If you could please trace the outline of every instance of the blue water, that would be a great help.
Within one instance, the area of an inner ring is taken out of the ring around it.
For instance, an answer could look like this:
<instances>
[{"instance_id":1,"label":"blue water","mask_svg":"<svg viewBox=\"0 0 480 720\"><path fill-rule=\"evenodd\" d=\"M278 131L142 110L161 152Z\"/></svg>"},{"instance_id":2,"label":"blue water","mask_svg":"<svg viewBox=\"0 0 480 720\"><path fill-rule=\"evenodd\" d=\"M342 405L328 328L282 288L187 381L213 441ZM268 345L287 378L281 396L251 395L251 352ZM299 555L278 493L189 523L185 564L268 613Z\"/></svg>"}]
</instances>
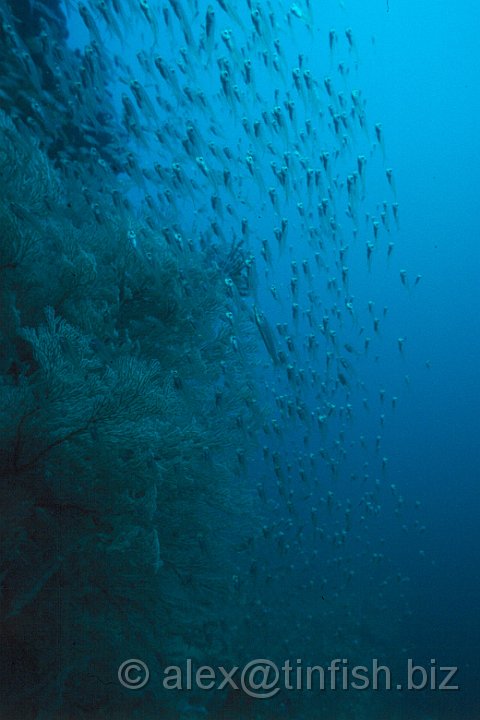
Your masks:
<instances>
[{"instance_id":1,"label":"blue water","mask_svg":"<svg viewBox=\"0 0 480 720\"><path fill-rule=\"evenodd\" d=\"M2 110L2 157L14 157L9 140L26 149L13 181L2 175L6 200L0 207L7 239L2 246L2 405L27 409L24 419L3 417L2 474L20 489L2 496L6 526L5 637L9 715L36 720L210 719L215 720L478 720L480 455L478 436L480 325L480 244L478 170L480 166L479 5L470 1L328 0L317 5L260 3L260 34L247 3L215 3L215 41L204 38L208 2L105 3L111 25L103 20L99 3L15 3L1 1L2 23L13 22L16 33L4 32ZM169 691L160 681L168 665L243 668L258 658L303 668L343 661L343 667L388 665L394 678L392 691L338 688L320 692L284 687L268 701L233 687ZM69 424L73 404L97 396L120 406L112 426L99 423L87 438ZM155 387L169 410L138 409L121 362L159 364L139 395ZM127 658L139 658L150 667L150 681L137 690L119 685L116 669ZM17 228L42 235L38 261L9 262ZM40 217L29 179L41 157L59 183L57 195L43 179L46 215ZM24 76L28 54L61 81L54 91ZM405 690L408 661L428 669L429 689ZM58 379L35 344L35 336L54 337ZM26 19L41 13L45 36L29 37ZM107 108L99 123L106 135L84 132L96 108ZM456 668L451 690L439 688L445 669ZM53 323L49 305L79 336ZM162 78L153 60L163 58L171 79ZM83 238L85 255L75 255L71 238ZM254 84L245 81L244 59L251 59ZM134 121L125 121L125 95L132 102ZM317 170L318 186L308 186L307 169ZM90 29L80 16L85 7L95 20ZM303 70L309 69L315 90L308 92ZM183 180L175 183L172 163L179 163ZM55 21L68 29L68 39L58 37ZM279 243L275 235L286 220L289 229ZM221 37L221 30L231 30L231 50ZM302 89L296 89L292 69L299 68ZM140 80L143 94L139 101L131 81ZM289 119L286 102L294 99L295 119ZM18 668L31 672L26 689Z\"/></svg>"},{"instance_id":2,"label":"blue water","mask_svg":"<svg viewBox=\"0 0 480 720\"><path fill-rule=\"evenodd\" d=\"M474 575L478 556L479 451L476 436L476 411L480 389L477 362L480 341L476 291L480 260L474 173L480 154L480 142L474 118L480 109L475 79L479 65L475 31L480 17L475 3L439 3L391 3L390 14L369 13L370 28L360 21L365 43L370 33L377 39L369 54L368 84L370 101L381 114L389 137L388 152L397 174L397 189L402 201L401 251L406 262L415 263L424 277L414 306L400 306L397 312L408 322L409 357L408 362L413 386L398 414L399 425L391 441L398 472L406 488L419 494L425 507L429 532L425 537L425 549L432 561L421 569L412 565L418 595L412 631L418 636L418 646L427 654L439 648L463 668L465 687L458 697L470 696L471 705L466 704L465 717L476 717L475 689L478 666L475 649L480 627L475 612L480 591ZM407 545L403 560L410 564L415 550ZM427 373L422 365L426 358L432 362ZM381 98L374 89L382 87ZM457 700L450 698L452 708Z\"/></svg>"},{"instance_id":3,"label":"blue water","mask_svg":"<svg viewBox=\"0 0 480 720\"><path fill-rule=\"evenodd\" d=\"M479 64L476 29L480 20L478 6L472 2L405 3L391 2L388 14L380 2L367 2L359 8L350 3L351 22L361 35L362 61L369 112L381 116L387 137L388 158L395 170L402 217L397 247L403 262L423 275L414 302L405 299L398 285L391 289L390 309L401 320L408 343L406 369L412 382L397 413L395 429L388 435L388 453L394 458L395 476L407 494L414 493L423 503L428 530L421 543L430 561L418 565L418 543L404 539L395 552L414 583L414 612L407 630L419 655L452 658L452 665L458 665L461 691L429 701L450 716L478 718L478 605L480 590L476 577L478 561L479 456L477 411L480 388L477 359L480 347L477 288L480 259L475 170L480 156L480 138L476 121L480 100L476 89Z\"/></svg>"}]
</instances>

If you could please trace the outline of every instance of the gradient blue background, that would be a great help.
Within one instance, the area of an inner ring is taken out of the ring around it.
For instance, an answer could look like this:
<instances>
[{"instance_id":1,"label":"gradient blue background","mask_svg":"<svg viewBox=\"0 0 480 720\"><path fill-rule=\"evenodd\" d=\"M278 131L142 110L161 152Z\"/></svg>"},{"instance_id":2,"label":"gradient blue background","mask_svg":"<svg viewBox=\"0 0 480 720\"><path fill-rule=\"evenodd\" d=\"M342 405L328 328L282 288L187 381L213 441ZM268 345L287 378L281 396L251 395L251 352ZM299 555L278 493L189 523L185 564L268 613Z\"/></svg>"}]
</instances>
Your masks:
<instances>
[{"instance_id":1,"label":"gradient blue background","mask_svg":"<svg viewBox=\"0 0 480 720\"><path fill-rule=\"evenodd\" d=\"M394 168L402 221L395 247L406 266L423 275L414 297L405 296L400 285L390 289L389 310L401 320L407 340L406 367L412 381L410 391L403 394L394 428L389 429L390 452L395 458L395 471L401 478L402 487L411 489L422 501L428 529L423 547L434 563L425 563L417 580L418 603L414 612L419 646L460 666L465 691L475 694L479 673L478 649L480 642L479 518L480 514L480 319L480 206L479 183L480 153L480 54L479 45L480 11L478 3L466 0L453 3L442 0L419 3L412 0L390 0L388 13L386 1L347 2L348 16L358 40L364 91L371 120L378 116L385 129L388 162ZM419 550L404 540L398 551L400 556Z\"/></svg>"}]
</instances>

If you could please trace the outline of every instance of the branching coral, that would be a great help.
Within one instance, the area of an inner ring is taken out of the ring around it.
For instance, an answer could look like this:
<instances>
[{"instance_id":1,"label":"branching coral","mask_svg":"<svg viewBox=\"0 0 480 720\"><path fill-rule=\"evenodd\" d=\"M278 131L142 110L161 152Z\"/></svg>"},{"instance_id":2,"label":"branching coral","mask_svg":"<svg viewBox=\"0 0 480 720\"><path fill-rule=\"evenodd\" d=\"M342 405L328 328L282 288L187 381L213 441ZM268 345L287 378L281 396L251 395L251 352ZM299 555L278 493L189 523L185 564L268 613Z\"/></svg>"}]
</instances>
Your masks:
<instances>
[{"instance_id":1,"label":"branching coral","mask_svg":"<svg viewBox=\"0 0 480 720\"><path fill-rule=\"evenodd\" d=\"M255 413L248 376L249 331L239 354L233 349L226 313L235 310L239 327L249 328L246 311L225 292L224 275L206 266L204 253L189 246L176 253L138 218L114 213L108 203L94 211L82 202L82 225L72 207L79 185L52 169L36 143L21 137L3 117L0 138L1 167L9 169L9 190L0 204L1 241L0 283L0 469L2 525L1 532L1 639L7 661L5 715L25 718L112 717L125 711L134 718L139 700L121 695L110 680L123 658L140 655L154 668L163 659L179 660L182 652L207 645L209 654L224 647L218 612L218 596L227 604L231 582L227 564L232 543L245 532L248 504L235 477L237 460L231 449L250 442L246 429L254 427ZM159 689L153 684L141 705L142 713L169 707ZM28 685L19 669L22 663L28 670Z\"/></svg>"}]
</instances>

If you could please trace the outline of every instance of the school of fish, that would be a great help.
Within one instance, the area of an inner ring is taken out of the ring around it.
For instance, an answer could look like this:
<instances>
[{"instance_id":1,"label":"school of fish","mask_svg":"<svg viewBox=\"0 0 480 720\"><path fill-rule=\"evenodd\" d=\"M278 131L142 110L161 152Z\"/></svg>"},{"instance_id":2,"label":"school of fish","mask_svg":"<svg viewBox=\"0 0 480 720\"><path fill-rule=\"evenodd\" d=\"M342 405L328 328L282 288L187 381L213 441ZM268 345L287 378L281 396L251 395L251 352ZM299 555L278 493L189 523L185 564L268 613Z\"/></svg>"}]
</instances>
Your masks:
<instances>
[{"instance_id":1,"label":"school of fish","mask_svg":"<svg viewBox=\"0 0 480 720\"><path fill-rule=\"evenodd\" d=\"M200 246L224 279L225 294L232 299L231 310L217 322L227 325L232 349L243 352L236 307L247 308L256 345L256 379L259 425L255 432L256 454L246 457L243 447L236 450L239 478L252 488L258 510L259 532L247 538L232 569L232 584L240 605L254 593L257 604L239 614L240 657L305 653L313 659L333 646L354 655L364 641L372 614L387 618L393 601L400 617L411 612L404 591L409 579L389 561L383 536L390 515L408 532L425 532L421 519L403 520L404 505L412 506L389 476L390 460L383 448L383 434L401 399L376 377L375 368L381 361L389 308L367 294L382 274L411 294L422 278L395 264L400 221L394 170L389 166L382 121L368 117L366 100L359 85L361 59L353 28L325 26L321 8L311 1L161 0L69 0L64 5L70 35L66 41L58 28L63 12L37 2L41 27L35 55L22 42L10 3L0 3L0 34L10 51L0 95L0 107L18 107L72 183L80 178L81 191L102 224L102 209L111 176L121 181L125 192L114 191L108 201L117 213L135 213L179 255ZM388 329L395 334L394 350L403 360L409 344L402 331ZM132 247L142 253L138 231L131 230ZM51 122L60 113L64 120L61 128Z\"/></svg>"}]
</instances>

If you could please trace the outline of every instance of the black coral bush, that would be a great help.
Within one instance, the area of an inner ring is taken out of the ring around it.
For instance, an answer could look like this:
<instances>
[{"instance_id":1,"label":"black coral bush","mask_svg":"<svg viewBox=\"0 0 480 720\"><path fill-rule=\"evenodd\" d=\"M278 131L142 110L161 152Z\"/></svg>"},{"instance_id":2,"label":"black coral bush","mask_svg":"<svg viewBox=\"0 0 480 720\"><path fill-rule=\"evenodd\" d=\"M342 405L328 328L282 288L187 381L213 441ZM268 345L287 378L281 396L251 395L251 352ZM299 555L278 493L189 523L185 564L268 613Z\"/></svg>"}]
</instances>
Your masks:
<instances>
[{"instance_id":1,"label":"black coral bush","mask_svg":"<svg viewBox=\"0 0 480 720\"><path fill-rule=\"evenodd\" d=\"M154 679L140 694L128 693L117 683L116 668L128 657L141 657L154 670L192 655L225 661L229 640L221 621L220 602L228 615L230 550L248 522L247 505L240 487L235 449L251 444L256 408L248 375L248 322L243 305L225 292L225 278L194 245L170 245L166 236L113 205L107 188L93 211L75 182L54 168L26 132L20 134L3 116L0 135L0 175L5 189L0 200L0 329L1 639L3 656L4 718L83 718L177 717L174 701ZM232 342L231 312L244 340Z\"/></svg>"}]
</instances>

